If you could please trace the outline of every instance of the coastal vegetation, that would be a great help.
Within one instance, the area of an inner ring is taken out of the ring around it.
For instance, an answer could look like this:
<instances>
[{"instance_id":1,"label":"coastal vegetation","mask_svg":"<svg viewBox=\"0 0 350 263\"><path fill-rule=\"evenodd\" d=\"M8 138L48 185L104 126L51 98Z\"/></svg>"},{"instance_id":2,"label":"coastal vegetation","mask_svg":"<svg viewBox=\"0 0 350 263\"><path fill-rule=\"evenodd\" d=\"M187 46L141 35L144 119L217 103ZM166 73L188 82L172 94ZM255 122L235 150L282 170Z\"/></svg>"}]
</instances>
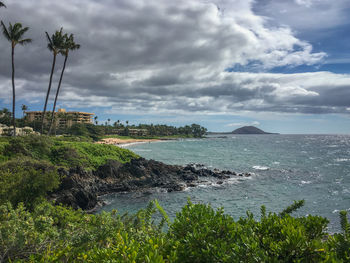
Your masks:
<instances>
[{"instance_id":1,"label":"coastal vegetation","mask_svg":"<svg viewBox=\"0 0 350 263\"><path fill-rule=\"evenodd\" d=\"M103 164L108 160L115 160L124 163L129 161L133 158L138 158L138 156L131 151L110 145L104 145L87 142L85 138L73 137L63 137L55 138L46 136L30 135L15 138L7 137L0 137L0 163L25 157L40 161L45 161L55 166L66 168L81 166L88 169L94 169Z\"/></svg>"},{"instance_id":2,"label":"coastal vegetation","mask_svg":"<svg viewBox=\"0 0 350 263\"><path fill-rule=\"evenodd\" d=\"M303 205L303 201L296 202L279 213L267 213L265 207L261 207L261 215L257 218L248 211L246 217L235 220L232 216L225 214L223 208L215 210L211 205L187 203L173 220L169 218L162 207L156 202L151 202L148 207L132 215L121 215L116 211L98 214L91 214L47 201L48 194L60 186L61 179L57 169L67 169L77 166L94 169L112 159L122 162L128 162L138 156L127 150L107 145L100 145L85 141L78 137L23 136L25 137L0 137L0 262L172 262L347 262L350 258L350 225L345 211L340 213L342 233L327 234L328 219L311 215L295 217L291 214Z\"/></svg>"},{"instance_id":3,"label":"coastal vegetation","mask_svg":"<svg viewBox=\"0 0 350 263\"><path fill-rule=\"evenodd\" d=\"M32 42L30 41L33 41L29 38L23 38L25 33L29 30L29 27L23 27L21 23L15 23L13 26L10 22L8 28L1 20L2 31L4 36L11 44L11 52L12 80L12 124L14 128L13 131L13 136L16 136L16 130L15 109L16 96L15 89L15 69L14 54L15 48L18 44L22 46ZM4 6L4 4L1 5Z\"/></svg>"},{"instance_id":4,"label":"coastal vegetation","mask_svg":"<svg viewBox=\"0 0 350 263\"><path fill-rule=\"evenodd\" d=\"M189 138L201 138L207 133L207 129L197 124L186 125L181 127L177 127L168 125L151 124L125 125L120 122L115 122L113 125L106 123L105 124L79 123L74 124L70 127L56 127L55 125L51 126L51 130L50 134L55 135L62 135L79 136L82 140L83 136L87 141L97 141L103 138L140 139L166 139ZM16 118L16 127L23 127L27 126L33 128L34 131L40 133L42 125L41 121L28 121L25 116L21 118ZM8 109L4 108L0 111L0 123L6 125L11 125L11 113ZM48 115L47 117L50 121L52 120Z\"/></svg>"},{"instance_id":5,"label":"coastal vegetation","mask_svg":"<svg viewBox=\"0 0 350 263\"><path fill-rule=\"evenodd\" d=\"M56 206L44 201L29 210L21 203L15 206L8 202L0 206L0 262L170 262L348 262L350 254L349 242L350 238L350 228L345 212L341 213L342 232L332 235L326 233L327 219L315 216L292 217L292 212L302 205L303 201L297 202L280 213L267 213L265 208L261 207L261 214L258 219L248 211L246 217L234 220L232 216L225 214L222 208L216 210L209 205L188 202L172 221L157 201L151 202L147 208L139 211L134 215L120 214L116 211L98 214L89 214L66 207Z\"/></svg>"}]
</instances>

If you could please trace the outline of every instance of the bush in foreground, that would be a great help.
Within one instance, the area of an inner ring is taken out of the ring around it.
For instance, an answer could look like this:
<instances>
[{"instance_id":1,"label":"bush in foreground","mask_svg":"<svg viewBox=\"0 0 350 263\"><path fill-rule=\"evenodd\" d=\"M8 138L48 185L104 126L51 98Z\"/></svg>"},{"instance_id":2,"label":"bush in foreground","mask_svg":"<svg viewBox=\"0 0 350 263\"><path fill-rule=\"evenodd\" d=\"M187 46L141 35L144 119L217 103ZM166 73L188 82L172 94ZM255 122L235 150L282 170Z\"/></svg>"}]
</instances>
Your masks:
<instances>
[{"instance_id":1,"label":"bush in foreground","mask_svg":"<svg viewBox=\"0 0 350 263\"><path fill-rule=\"evenodd\" d=\"M249 211L246 218L242 218L236 221L229 215L225 215L223 209L214 210L210 205L194 204L189 202L176 216L172 224L164 211L158 204L156 209L153 203L133 216L119 215L115 212L93 215L59 206L54 206L48 203L43 203L37 206L32 212L28 212L21 204L15 209L9 203L0 207L0 261L37 262L348 262L350 249L349 242L349 224L346 218L346 213L342 212L342 226L343 232L329 236L325 233L327 220L321 217L311 216L294 218L289 214L295 210L291 209L278 214L274 213L266 214L265 209L262 209L260 221L255 219ZM156 224L153 220L153 214L158 210L163 216L161 222ZM165 222L169 222L166 232L163 227ZM302 204L298 202L294 208Z\"/></svg>"},{"instance_id":2,"label":"bush in foreground","mask_svg":"<svg viewBox=\"0 0 350 263\"><path fill-rule=\"evenodd\" d=\"M32 208L35 204L45 198L47 193L58 187L59 183L59 177L56 168L48 162L35 160L28 157L24 157L20 158L15 158L0 165L0 204L4 203L9 201L12 205L16 206L22 201L28 208Z\"/></svg>"}]
</instances>

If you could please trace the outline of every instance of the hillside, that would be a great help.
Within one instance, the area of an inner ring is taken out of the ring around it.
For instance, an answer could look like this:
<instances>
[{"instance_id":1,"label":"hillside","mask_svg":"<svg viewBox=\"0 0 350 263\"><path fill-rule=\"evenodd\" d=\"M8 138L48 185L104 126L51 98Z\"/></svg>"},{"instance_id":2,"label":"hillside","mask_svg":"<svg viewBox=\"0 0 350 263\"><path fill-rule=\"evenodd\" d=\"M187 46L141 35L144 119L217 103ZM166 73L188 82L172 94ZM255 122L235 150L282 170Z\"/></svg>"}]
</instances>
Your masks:
<instances>
[{"instance_id":1,"label":"hillside","mask_svg":"<svg viewBox=\"0 0 350 263\"><path fill-rule=\"evenodd\" d=\"M246 126L239 128L233 131L232 134L272 134L274 133L269 133L262 130L256 127L252 126Z\"/></svg>"}]
</instances>

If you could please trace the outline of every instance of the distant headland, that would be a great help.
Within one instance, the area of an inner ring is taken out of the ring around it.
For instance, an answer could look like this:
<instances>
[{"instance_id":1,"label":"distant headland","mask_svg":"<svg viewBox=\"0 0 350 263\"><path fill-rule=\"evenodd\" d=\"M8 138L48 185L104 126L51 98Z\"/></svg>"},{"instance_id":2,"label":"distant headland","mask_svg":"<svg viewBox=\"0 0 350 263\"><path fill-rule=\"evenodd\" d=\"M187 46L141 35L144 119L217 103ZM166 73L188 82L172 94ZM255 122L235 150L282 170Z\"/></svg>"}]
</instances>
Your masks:
<instances>
[{"instance_id":1,"label":"distant headland","mask_svg":"<svg viewBox=\"0 0 350 263\"><path fill-rule=\"evenodd\" d=\"M209 135L222 134L280 134L278 133L274 133L266 132L254 126L246 126L239 128L231 132L210 132L206 133Z\"/></svg>"},{"instance_id":2,"label":"distant headland","mask_svg":"<svg viewBox=\"0 0 350 263\"><path fill-rule=\"evenodd\" d=\"M233 131L232 130L232 134L279 134L277 133L272 133L266 132L256 127L252 126L245 126L240 128L239 128Z\"/></svg>"}]
</instances>

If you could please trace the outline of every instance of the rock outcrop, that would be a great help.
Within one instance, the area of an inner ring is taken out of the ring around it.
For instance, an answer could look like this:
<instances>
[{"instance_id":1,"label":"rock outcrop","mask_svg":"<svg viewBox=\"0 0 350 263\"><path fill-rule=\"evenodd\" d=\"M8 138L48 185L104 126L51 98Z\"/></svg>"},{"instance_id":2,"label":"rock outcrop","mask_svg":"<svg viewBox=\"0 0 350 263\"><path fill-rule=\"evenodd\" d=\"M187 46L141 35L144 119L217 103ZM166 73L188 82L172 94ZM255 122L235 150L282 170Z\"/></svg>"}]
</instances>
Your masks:
<instances>
[{"instance_id":1,"label":"rock outcrop","mask_svg":"<svg viewBox=\"0 0 350 263\"><path fill-rule=\"evenodd\" d=\"M80 167L74 168L68 170L60 169L59 173L61 177L61 185L55 192L51 194L51 198L58 203L71 206L77 209L90 210L99 205L99 200L98 196L110 193L132 191L146 191L152 188L161 188L168 192L177 191L181 191L188 187L194 187L200 182L212 180L216 181L218 184L222 184L224 180L237 175L236 172L206 169L203 165L190 164L184 167L176 165L168 165L161 162L141 158L137 159L133 159L130 163L122 164L116 161L111 160L94 171L87 171Z\"/></svg>"}]
</instances>

